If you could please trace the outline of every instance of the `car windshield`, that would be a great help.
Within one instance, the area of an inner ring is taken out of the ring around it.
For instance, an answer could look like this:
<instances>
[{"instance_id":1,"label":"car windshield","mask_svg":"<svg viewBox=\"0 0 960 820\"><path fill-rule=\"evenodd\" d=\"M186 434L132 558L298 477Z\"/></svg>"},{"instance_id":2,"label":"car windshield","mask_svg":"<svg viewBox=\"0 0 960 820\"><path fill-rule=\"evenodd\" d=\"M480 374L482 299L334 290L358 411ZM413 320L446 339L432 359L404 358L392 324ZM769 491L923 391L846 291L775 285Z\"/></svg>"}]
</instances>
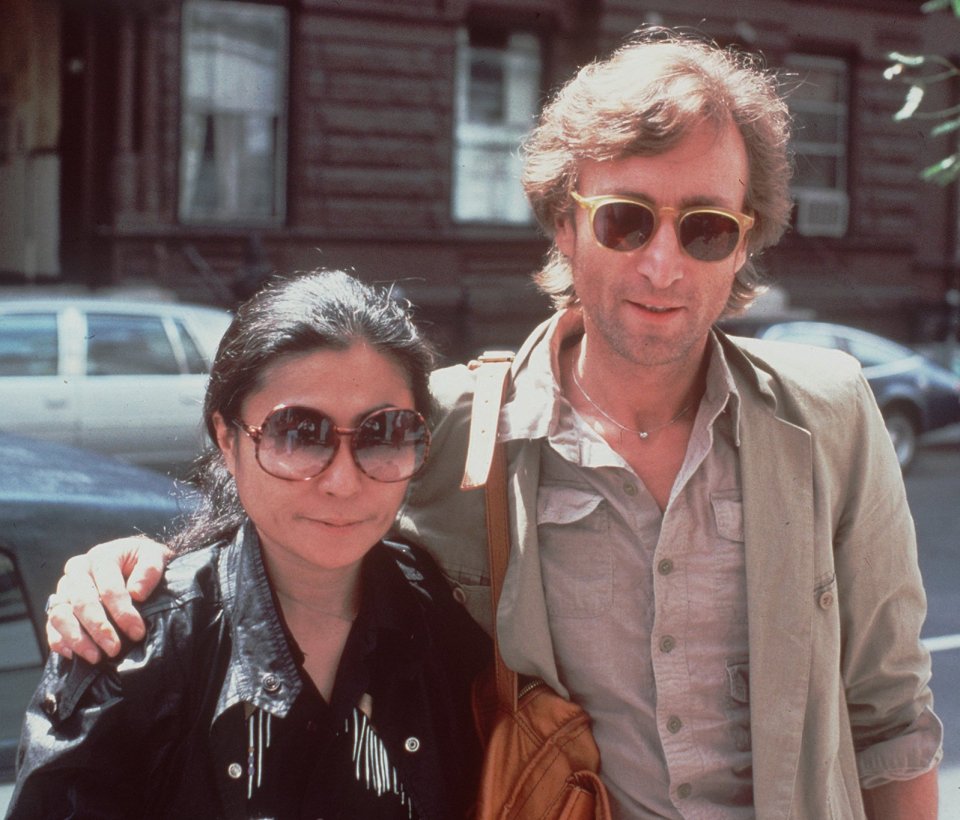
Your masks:
<instances>
[{"instance_id":1,"label":"car windshield","mask_svg":"<svg viewBox=\"0 0 960 820\"><path fill-rule=\"evenodd\" d=\"M860 361L863 367L875 366L900 361L915 355L911 350L898 344L877 338L864 337L858 336L846 339L848 352Z\"/></svg>"}]
</instances>

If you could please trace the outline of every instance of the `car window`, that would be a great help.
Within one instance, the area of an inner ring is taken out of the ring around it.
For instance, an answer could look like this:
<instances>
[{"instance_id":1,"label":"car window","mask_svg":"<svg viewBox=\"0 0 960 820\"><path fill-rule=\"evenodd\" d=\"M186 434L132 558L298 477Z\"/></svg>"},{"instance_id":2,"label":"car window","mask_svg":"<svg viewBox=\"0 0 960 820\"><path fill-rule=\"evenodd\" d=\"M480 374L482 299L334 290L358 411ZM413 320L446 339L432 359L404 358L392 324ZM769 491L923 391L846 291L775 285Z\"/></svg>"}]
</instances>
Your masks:
<instances>
[{"instance_id":1,"label":"car window","mask_svg":"<svg viewBox=\"0 0 960 820\"><path fill-rule=\"evenodd\" d=\"M867 367L885 364L902 360L912 355L911 351L893 343L888 343L880 339L874 340L870 339L850 338L847 342L847 349L854 357L858 359L863 367Z\"/></svg>"},{"instance_id":2,"label":"car window","mask_svg":"<svg viewBox=\"0 0 960 820\"><path fill-rule=\"evenodd\" d=\"M179 319L174 319L175 323L183 348L188 372L195 374L205 374L208 370L208 364L205 360L193 338L183 322Z\"/></svg>"},{"instance_id":3,"label":"car window","mask_svg":"<svg viewBox=\"0 0 960 820\"><path fill-rule=\"evenodd\" d=\"M26 313L0 315L0 376L53 376L57 374L58 363L57 316L53 313Z\"/></svg>"},{"instance_id":4,"label":"car window","mask_svg":"<svg viewBox=\"0 0 960 820\"><path fill-rule=\"evenodd\" d=\"M87 375L93 376L110 375L167 375L180 373L179 364L163 323L159 317L102 313L90 313L87 317Z\"/></svg>"},{"instance_id":5,"label":"car window","mask_svg":"<svg viewBox=\"0 0 960 820\"><path fill-rule=\"evenodd\" d=\"M831 333L817 329L786 326L782 327L774 327L764 336L767 338L811 345L820 347L844 349L836 337Z\"/></svg>"},{"instance_id":6,"label":"car window","mask_svg":"<svg viewBox=\"0 0 960 820\"><path fill-rule=\"evenodd\" d=\"M35 631L29 617L25 599L16 567L9 555L0 550L0 671L35 666L43 662Z\"/></svg>"}]
</instances>

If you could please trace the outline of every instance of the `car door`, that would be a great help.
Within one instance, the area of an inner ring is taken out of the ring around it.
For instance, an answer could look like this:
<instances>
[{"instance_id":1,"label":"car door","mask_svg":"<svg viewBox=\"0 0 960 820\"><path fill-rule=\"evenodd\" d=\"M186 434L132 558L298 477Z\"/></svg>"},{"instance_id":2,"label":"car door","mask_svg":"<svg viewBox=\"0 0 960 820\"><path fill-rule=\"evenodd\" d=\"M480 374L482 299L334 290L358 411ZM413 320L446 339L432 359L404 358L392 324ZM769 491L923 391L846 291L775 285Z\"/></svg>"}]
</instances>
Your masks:
<instances>
[{"instance_id":1,"label":"car door","mask_svg":"<svg viewBox=\"0 0 960 820\"><path fill-rule=\"evenodd\" d=\"M165 466L189 461L199 451L201 410L206 374L186 372L184 350L173 321L166 316L103 310L87 312L85 374L78 387L78 409L81 445L144 465Z\"/></svg>"},{"instance_id":2,"label":"car door","mask_svg":"<svg viewBox=\"0 0 960 820\"><path fill-rule=\"evenodd\" d=\"M66 443L77 443L79 432L77 414L76 381L72 378L71 343L78 338L77 315L65 311L39 310L26 312L8 312L0 314L0 429L8 431Z\"/></svg>"},{"instance_id":3,"label":"car door","mask_svg":"<svg viewBox=\"0 0 960 820\"><path fill-rule=\"evenodd\" d=\"M16 748L27 705L39 680L44 657L44 652L32 623L17 566L11 554L0 547L0 779L13 776Z\"/></svg>"}]
</instances>

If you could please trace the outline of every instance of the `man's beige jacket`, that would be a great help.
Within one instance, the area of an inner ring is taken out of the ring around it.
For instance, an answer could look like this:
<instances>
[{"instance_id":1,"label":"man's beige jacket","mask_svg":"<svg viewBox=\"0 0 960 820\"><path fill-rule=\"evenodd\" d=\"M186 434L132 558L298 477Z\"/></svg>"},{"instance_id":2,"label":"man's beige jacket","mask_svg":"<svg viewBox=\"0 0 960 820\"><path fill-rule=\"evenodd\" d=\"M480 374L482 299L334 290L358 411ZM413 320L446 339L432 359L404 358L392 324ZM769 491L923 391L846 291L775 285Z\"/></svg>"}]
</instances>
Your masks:
<instances>
[{"instance_id":1,"label":"man's beige jacket","mask_svg":"<svg viewBox=\"0 0 960 820\"><path fill-rule=\"evenodd\" d=\"M917 639L927 608L917 563L915 535L899 468L881 416L857 362L845 354L776 343L720 337L741 397L740 450L749 623L750 702L755 806L758 818L862 818L861 785L876 785L894 774L899 780L919 775L939 759L942 729L932 711L930 656ZM475 375L464 366L438 370L432 383L440 407L428 469L414 483L398 523L402 534L426 546L443 566L458 596L488 631L492 628L488 586L483 490L460 491ZM540 439L508 442L512 554L496 621L503 657L517 672L540 677L562 694L567 692L557 674L541 579L536 520ZM542 344L546 322L525 343L513 365L520 369L533 346ZM513 391L506 401L525 401Z\"/></svg>"}]
</instances>

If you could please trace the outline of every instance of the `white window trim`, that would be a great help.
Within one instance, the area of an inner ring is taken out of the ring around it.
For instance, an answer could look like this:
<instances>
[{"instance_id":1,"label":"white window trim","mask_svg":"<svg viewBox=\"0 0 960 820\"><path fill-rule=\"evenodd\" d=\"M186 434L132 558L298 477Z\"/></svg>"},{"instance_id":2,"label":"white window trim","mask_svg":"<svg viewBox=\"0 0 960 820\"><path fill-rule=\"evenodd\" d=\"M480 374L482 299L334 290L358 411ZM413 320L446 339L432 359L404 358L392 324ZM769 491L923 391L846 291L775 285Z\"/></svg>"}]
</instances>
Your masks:
<instances>
[{"instance_id":1,"label":"white window trim","mask_svg":"<svg viewBox=\"0 0 960 820\"><path fill-rule=\"evenodd\" d=\"M836 117L842 133L839 140L832 142L804 140L802 130L795 133L792 148L796 155L829 157L837 160L836 178L834 186L813 186L794 184L792 190L796 203L796 229L800 235L840 238L846 234L849 221L849 197L848 188L850 103L848 86L850 71L849 63L843 59L806 53L791 53L786 60L787 67L802 74L805 69L831 70L843 78L839 88L840 97L835 101L794 99L790 104L794 112L832 115Z\"/></svg>"},{"instance_id":2,"label":"white window trim","mask_svg":"<svg viewBox=\"0 0 960 820\"><path fill-rule=\"evenodd\" d=\"M527 226L533 223L533 217L522 191L519 179L521 164L519 156L519 144L531 127L537 110L529 110L524 118L497 124L469 122L469 87L471 62L474 52L469 43L469 30L463 28L458 31L456 58L456 82L452 200L451 208L454 221L460 223ZM507 165L507 174L516 179L516 184L507 192L492 185L483 190L472 189L466 181L462 150L471 148L491 151L496 157L497 165ZM520 57L507 51L505 55L507 82L520 75L511 71L510 61L513 60L515 69L522 73L524 66L520 65ZM541 52L537 43L535 93L539 84ZM498 210L496 201L503 202L504 192L509 200L505 208ZM477 205L486 199L486 207Z\"/></svg>"},{"instance_id":3,"label":"white window trim","mask_svg":"<svg viewBox=\"0 0 960 820\"><path fill-rule=\"evenodd\" d=\"M228 213L198 213L189 207L189 201L186 164L190 161L185 149L187 115L191 110L188 100L187 75L184 56L181 61L180 155L178 173L178 216L182 223L189 224L231 224L261 226L281 224L286 218L287 139L289 110L288 99L288 70L290 50L290 23L288 10L284 7L228 0L188 0L183 5L181 15L181 43L185 55L191 8L204 7L222 12L232 7L264 15L274 15L281 27L275 95L277 105L262 112L279 117L274 133L273 192L272 214ZM256 113L256 108L241 108L241 113L247 114ZM229 108L219 108L218 112L229 112Z\"/></svg>"}]
</instances>

